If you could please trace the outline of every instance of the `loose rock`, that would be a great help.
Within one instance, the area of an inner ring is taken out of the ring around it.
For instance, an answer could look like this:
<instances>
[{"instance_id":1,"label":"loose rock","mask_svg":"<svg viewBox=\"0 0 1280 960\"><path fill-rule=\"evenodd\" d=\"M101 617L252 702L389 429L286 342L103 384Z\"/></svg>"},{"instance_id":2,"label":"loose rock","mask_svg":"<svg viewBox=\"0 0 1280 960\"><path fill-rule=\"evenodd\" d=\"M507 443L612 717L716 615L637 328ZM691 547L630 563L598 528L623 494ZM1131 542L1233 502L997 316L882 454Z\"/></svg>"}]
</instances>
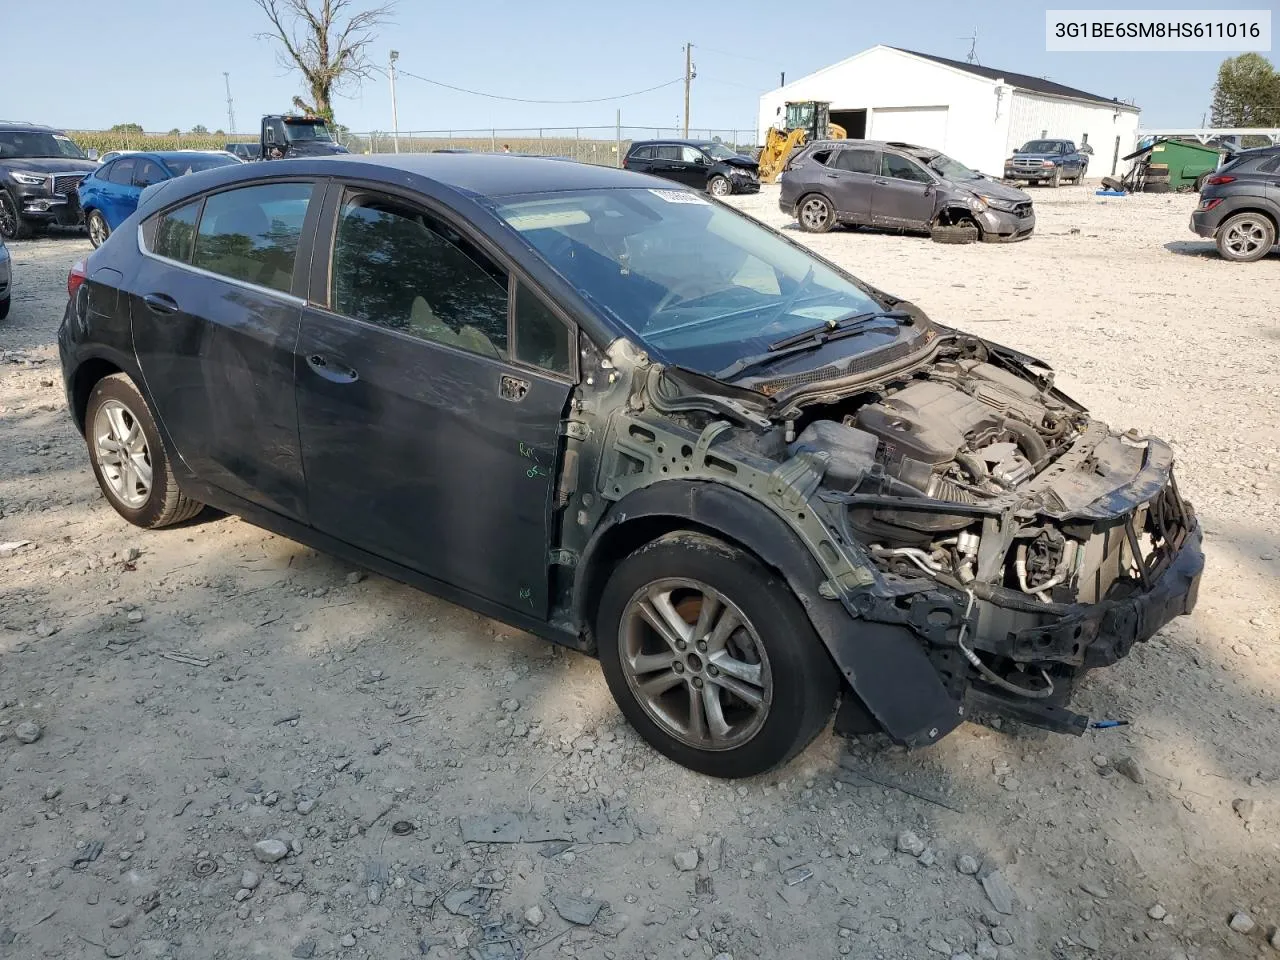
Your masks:
<instances>
[{"instance_id":1,"label":"loose rock","mask_svg":"<svg viewBox=\"0 0 1280 960\"><path fill-rule=\"evenodd\" d=\"M14 736L20 742L26 744L32 744L39 740L43 733L43 728L37 723L33 721L24 721L15 727Z\"/></svg>"},{"instance_id":2,"label":"loose rock","mask_svg":"<svg viewBox=\"0 0 1280 960\"><path fill-rule=\"evenodd\" d=\"M974 875L978 873L979 865L977 859L970 855L962 854L956 859L956 868L958 872L964 875Z\"/></svg>"},{"instance_id":3,"label":"loose rock","mask_svg":"<svg viewBox=\"0 0 1280 960\"><path fill-rule=\"evenodd\" d=\"M253 871L247 869L243 871L240 886L244 889L253 890L257 888L261 881L260 875Z\"/></svg>"},{"instance_id":4,"label":"loose rock","mask_svg":"<svg viewBox=\"0 0 1280 960\"><path fill-rule=\"evenodd\" d=\"M1239 818L1247 823L1253 818L1255 809L1255 800L1244 798L1237 798L1232 801L1232 808Z\"/></svg>"},{"instance_id":5,"label":"loose rock","mask_svg":"<svg viewBox=\"0 0 1280 960\"><path fill-rule=\"evenodd\" d=\"M299 801L296 806L296 810L299 815L305 816L311 813L316 805L316 801L312 799L304 799Z\"/></svg>"},{"instance_id":6,"label":"loose rock","mask_svg":"<svg viewBox=\"0 0 1280 960\"><path fill-rule=\"evenodd\" d=\"M536 904L529 907L524 913L524 919L530 926L537 927L541 925L545 920L545 916L544 912L539 905Z\"/></svg>"},{"instance_id":7,"label":"loose rock","mask_svg":"<svg viewBox=\"0 0 1280 960\"><path fill-rule=\"evenodd\" d=\"M1137 759L1129 755L1125 755L1118 758L1114 764L1116 770L1136 784L1143 784L1147 781L1144 769Z\"/></svg>"},{"instance_id":8,"label":"loose rock","mask_svg":"<svg viewBox=\"0 0 1280 960\"><path fill-rule=\"evenodd\" d=\"M289 853L289 846L275 838L255 842L253 849L255 857L260 861L266 863L274 863L284 858Z\"/></svg>"},{"instance_id":9,"label":"loose rock","mask_svg":"<svg viewBox=\"0 0 1280 960\"><path fill-rule=\"evenodd\" d=\"M680 851L674 855L674 860L675 864L678 869L683 872L693 871L697 868L699 860L699 855L696 850Z\"/></svg>"},{"instance_id":10,"label":"loose rock","mask_svg":"<svg viewBox=\"0 0 1280 960\"><path fill-rule=\"evenodd\" d=\"M907 830L900 832L897 838L897 849L901 852L918 857L925 851L925 843L912 831Z\"/></svg>"},{"instance_id":11,"label":"loose rock","mask_svg":"<svg viewBox=\"0 0 1280 960\"><path fill-rule=\"evenodd\" d=\"M1246 913L1242 911L1237 911L1230 916L1229 923L1230 928L1234 931L1243 934L1248 934L1255 928L1255 921Z\"/></svg>"},{"instance_id":12,"label":"loose rock","mask_svg":"<svg viewBox=\"0 0 1280 960\"><path fill-rule=\"evenodd\" d=\"M1152 920L1160 921L1164 920L1167 915L1167 911L1161 904L1157 903L1148 909L1147 914Z\"/></svg>"}]
</instances>

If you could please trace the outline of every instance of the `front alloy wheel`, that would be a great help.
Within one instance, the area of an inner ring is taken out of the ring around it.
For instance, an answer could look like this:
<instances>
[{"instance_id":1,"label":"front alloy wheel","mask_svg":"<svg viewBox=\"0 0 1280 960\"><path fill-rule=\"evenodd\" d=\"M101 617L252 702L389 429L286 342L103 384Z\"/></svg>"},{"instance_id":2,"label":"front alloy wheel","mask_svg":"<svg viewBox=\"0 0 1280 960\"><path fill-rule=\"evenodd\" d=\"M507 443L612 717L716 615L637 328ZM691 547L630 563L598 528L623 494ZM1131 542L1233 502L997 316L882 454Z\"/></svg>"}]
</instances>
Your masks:
<instances>
[{"instance_id":1,"label":"front alloy wheel","mask_svg":"<svg viewBox=\"0 0 1280 960\"><path fill-rule=\"evenodd\" d=\"M17 203L9 192L0 187L0 236L7 240L22 239L29 235L29 228L25 225L20 216Z\"/></svg>"},{"instance_id":2,"label":"front alloy wheel","mask_svg":"<svg viewBox=\"0 0 1280 960\"><path fill-rule=\"evenodd\" d=\"M94 210L88 215L87 224L88 236L93 247L98 248L104 243L110 234L110 230L103 216L100 211Z\"/></svg>"},{"instance_id":3,"label":"front alloy wheel","mask_svg":"<svg viewBox=\"0 0 1280 960\"><path fill-rule=\"evenodd\" d=\"M787 762L809 744L830 718L838 687L838 674L804 610L784 579L744 551L704 533L677 530L643 546L617 564L602 592L595 627L598 655L611 692L629 722L651 746L681 765L711 776L730 778L753 776Z\"/></svg>"},{"instance_id":4,"label":"front alloy wheel","mask_svg":"<svg viewBox=\"0 0 1280 960\"><path fill-rule=\"evenodd\" d=\"M772 676L767 654L752 623L726 596L704 582L676 577L646 584L633 595L624 612L621 638L622 667L629 686L647 715L678 741L699 750L727 750L747 742L761 729L772 701Z\"/></svg>"},{"instance_id":5,"label":"front alloy wheel","mask_svg":"<svg viewBox=\"0 0 1280 960\"><path fill-rule=\"evenodd\" d=\"M729 196L732 192L732 185L726 177L718 175L710 180L708 184L708 192L712 195L718 197L724 197Z\"/></svg>"}]
</instances>

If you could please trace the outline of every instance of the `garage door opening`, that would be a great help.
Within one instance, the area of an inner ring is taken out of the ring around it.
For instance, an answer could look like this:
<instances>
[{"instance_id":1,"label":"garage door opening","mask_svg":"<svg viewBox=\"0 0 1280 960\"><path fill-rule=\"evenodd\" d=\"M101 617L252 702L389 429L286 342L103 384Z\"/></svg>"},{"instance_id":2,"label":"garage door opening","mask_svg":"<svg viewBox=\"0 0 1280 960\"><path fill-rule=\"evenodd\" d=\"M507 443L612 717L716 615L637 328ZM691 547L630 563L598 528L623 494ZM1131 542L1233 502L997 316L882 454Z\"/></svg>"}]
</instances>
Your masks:
<instances>
[{"instance_id":1,"label":"garage door opening","mask_svg":"<svg viewBox=\"0 0 1280 960\"><path fill-rule=\"evenodd\" d=\"M866 139L867 113L866 108L856 110L830 110L830 121L843 127L846 131L848 138L853 139Z\"/></svg>"}]
</instances>

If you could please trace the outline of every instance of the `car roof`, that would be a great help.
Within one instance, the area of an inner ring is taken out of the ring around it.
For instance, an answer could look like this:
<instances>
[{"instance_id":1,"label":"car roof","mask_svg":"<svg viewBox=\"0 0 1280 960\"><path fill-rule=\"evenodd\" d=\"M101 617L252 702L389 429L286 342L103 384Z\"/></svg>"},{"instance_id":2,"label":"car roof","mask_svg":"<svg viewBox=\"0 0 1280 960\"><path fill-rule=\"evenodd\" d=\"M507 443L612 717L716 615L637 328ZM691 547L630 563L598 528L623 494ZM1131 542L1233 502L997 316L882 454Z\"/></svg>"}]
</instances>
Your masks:
<instances>
[{"instance_id":1,"label":"car roof","mask_svg":"<svg viewBox=\"0 0 1280 960\"><path fill-rule=\"evenodd\" d=\"M716 141L711 140L686 138L665 138L661 139L637 140L632 142L632 148L639 146L662 145L682 145L702 147L714 145Z\"/></svg>"},{"instance_id":2,"label":"car roof","mask_svg":"<svg viewBox=\"0 0 1280 960\"><path fill-rule=\"evenodd\" d=\"M180 178L183 189L165 191L162 203L244 181L272 180L301 176L336 176L383 181L390 185L410 186L430 192L431 186L471 199L576 190L639 187L661 183L665 189L682 189L663 180L611 167L547 158L484 153L462 154L430 153L370 155L346 154L278 160L265 164L228 164Z\"/></svg>"},{"instance_id":3,"label":"car roof","mask_svg":"<svg viewBox=\"0 0 1280 960\"><path fill-rule=\"evenodd\" d=\"M21 121L0 121L0 132L26 132L49 133L62 133L60 129L38 124L34 124Z\"/></svg>"}]
</instances>

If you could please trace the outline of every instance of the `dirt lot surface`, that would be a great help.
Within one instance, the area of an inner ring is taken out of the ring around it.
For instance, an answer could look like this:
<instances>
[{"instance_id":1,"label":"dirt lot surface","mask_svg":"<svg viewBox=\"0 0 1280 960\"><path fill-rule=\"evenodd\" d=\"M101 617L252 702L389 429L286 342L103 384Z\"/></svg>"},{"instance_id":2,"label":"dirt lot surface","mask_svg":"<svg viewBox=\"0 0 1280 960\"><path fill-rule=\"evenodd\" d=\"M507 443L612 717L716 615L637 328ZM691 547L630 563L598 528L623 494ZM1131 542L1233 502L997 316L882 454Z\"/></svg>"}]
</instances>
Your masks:
<instances>
[{"instance_id":1,"label":"dirt lot surface","mask_svg":"<svg viewBox=\"0 0 1280 960\"><path fill-rule=\"evenodd\" d=\"M227 517L151 534L127 526L103 501L65 409L54 342L70 264L90 248L76 235L13 244L17 301L0 332L0 766L0 957L286 958L290 957L579 958L1222 958L1280 956L1267 942L1280 918L1280 608L1280 256L1247 266L1224 263L1186 229L1193 197L1144 196L1105 202L1075 187L1035 192L1040 219L1035 237L1019 245L938 246L923 238L840 231L805 241L878 286L913 300L941 320L1043 356L1059 370L1061 386L1106 419L1169 438L1180 458L1180 480L1206 525L1208 562L1197 611L1089 682L1077 707L1132 724L1075 738L966 725L932 749L907 755L874 739L848 744L826 734L784 771L746 783L717 783L676 767L646 748L620 719L594 662ZM781 227L774 188L739 205Z\"/></svg>"}]
</instances>

